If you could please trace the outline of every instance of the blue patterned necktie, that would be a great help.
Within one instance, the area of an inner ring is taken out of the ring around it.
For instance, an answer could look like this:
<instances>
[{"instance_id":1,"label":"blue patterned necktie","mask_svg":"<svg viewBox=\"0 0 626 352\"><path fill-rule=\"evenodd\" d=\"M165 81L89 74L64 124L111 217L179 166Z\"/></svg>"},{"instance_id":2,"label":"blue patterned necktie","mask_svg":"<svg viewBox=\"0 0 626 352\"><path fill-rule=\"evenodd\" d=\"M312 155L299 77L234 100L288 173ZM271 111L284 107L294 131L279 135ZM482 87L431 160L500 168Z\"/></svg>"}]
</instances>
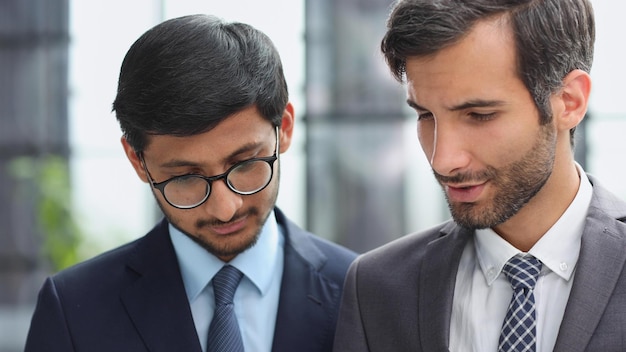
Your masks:
<instances>
[{"instance_id":1,"label":"blue patterned necktie","mask_svg":"<svg viewBox=\"0 0 626 352\"><path fill-rule=\"evenodd\" d=\"M209 329L207 352L244 352L242 339L234 310L233 298L236 290L243 276L241 272L231 265L225 265L215 276L212 281L213 283L215 299L215 311Z\"/></svg>"},{"instance_id":2,"label":"blue patterned necktie","mask_svg":"<svg viewBox=\"0 0 626 352\"><path fill-rule=\"evenodd\" d=\"M514 292L503 324L499 341L498 352L532 352L536 351L536 318L535 309L534 288L541 270L542 264L539 260L531 256L522 257L520 256L515 256L508 261L503 268L503 272L511 284Z\"/></svg>"}]
</instances>

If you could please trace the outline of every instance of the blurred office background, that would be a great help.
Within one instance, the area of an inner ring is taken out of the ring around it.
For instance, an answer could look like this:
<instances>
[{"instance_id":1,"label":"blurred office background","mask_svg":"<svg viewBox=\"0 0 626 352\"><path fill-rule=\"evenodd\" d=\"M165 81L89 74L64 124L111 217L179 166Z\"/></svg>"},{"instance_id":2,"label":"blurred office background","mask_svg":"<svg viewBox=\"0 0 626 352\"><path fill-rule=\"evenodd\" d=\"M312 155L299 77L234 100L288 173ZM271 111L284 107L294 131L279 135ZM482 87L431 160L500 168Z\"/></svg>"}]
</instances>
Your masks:
<instances>
[{"instance_id":1,"label":"blurred office background","mask_svg":"<svg viewBox=\"0 0 626 352\"><path fill-rule=\"evenodd\" d=\"M46 275L142 235L161 217L147 185L140 182L123 154L119 141L121 133L110 107L115 95L119 66L128 47L146 30L165 19L193 13L210 13L231 20L247 22L266 32L274 41L281 54L297 118L295 144L282 158L282 181L278 205L303 228L362 252L406 234L435 224L449 217L445 202L416 140L414 115L405 108L403 88L391 78L378 50L391 0L115 0L83 1L59 0L1 0L0 5L0 224L0 352L21 351L38 290ZM594 0L597 20L597 47L593 72L594 86L588 119L579 130L577 158L586 169L600 178L605 185L626 199L626 169L622 162L626 148L626 106L623 102L625 71L621 68L626 49L621 43L625 30L621 16L626 7L625 3Z\"/></svg>"}]
</instances>

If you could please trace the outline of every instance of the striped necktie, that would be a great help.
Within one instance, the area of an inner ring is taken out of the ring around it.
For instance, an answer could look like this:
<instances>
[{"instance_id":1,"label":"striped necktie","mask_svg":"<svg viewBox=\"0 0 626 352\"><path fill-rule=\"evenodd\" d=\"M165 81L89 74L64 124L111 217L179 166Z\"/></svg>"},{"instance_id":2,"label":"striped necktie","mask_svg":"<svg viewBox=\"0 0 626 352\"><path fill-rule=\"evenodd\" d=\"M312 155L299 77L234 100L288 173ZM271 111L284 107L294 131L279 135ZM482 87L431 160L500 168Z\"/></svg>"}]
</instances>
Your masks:
<instances>
[{"instance_id":1,"label":"striped necktie","mask_svg":"<svg viewBox=\"0 0 626 352\"><path fill-rule=\"evenodd\" d=\"M212 281L214 290L215 300L215 311L209 329L207 352L242 352L244 351L242 338L235 314L233 299L236 290L244 274L231 265L225 265L215 276Z\"/></svg>"}]
</instances>

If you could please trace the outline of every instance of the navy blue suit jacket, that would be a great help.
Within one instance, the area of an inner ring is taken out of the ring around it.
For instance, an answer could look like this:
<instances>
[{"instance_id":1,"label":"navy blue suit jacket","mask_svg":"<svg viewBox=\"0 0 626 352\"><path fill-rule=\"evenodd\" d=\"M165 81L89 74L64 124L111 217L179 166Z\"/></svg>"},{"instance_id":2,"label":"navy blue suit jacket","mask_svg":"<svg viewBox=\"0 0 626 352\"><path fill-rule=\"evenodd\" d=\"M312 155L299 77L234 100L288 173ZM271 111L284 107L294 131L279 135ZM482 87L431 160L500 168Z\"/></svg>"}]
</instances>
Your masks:
<instances>
[{"instance_id":1,"label":"navy blue suit jacket","mask_svg":"<svg viewBox=\"0 0 626 352\"><path fill-rule=\"evenodd\" d=\"M26 342L25 352L50 352L63 351L106 352L174 351L197 352L201 351L175 253L168 232L167 222L163 220L144 237L63 271L47 279L41 290ZM276 209L276 219L285 231L284 269L272 351L289 351L310 352L331 351L344 278L348 267L357 254L306 232L288 220L280 210Z\"/></svg>"}]
</instances>

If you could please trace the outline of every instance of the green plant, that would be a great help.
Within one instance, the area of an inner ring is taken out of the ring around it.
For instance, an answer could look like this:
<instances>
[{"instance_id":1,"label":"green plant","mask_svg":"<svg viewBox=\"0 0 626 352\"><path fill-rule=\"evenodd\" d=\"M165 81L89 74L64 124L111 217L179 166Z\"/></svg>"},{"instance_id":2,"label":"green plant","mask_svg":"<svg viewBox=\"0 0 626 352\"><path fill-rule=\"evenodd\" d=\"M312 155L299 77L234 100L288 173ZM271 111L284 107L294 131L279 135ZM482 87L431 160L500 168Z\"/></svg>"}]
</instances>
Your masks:
<instances>
[{"instance_id":1,"label":"green plant","mask_svg":"<svg viewBox=\"0 0 626 352\"><path fill-rule=\"evenodd\" d=\"M33 157L20 157L12 160L9 165L9 172L19 183L33 185L28 188L30 195L34 200L36 220L42 236L42 254L50 262L53 270L57 271L75 263L80 260L78 249L83 237L82 232L73 217L71 207L71 194L68 162L65 158L55 155L50 155L37 158Z\"/></svg>"}]
</instances>

